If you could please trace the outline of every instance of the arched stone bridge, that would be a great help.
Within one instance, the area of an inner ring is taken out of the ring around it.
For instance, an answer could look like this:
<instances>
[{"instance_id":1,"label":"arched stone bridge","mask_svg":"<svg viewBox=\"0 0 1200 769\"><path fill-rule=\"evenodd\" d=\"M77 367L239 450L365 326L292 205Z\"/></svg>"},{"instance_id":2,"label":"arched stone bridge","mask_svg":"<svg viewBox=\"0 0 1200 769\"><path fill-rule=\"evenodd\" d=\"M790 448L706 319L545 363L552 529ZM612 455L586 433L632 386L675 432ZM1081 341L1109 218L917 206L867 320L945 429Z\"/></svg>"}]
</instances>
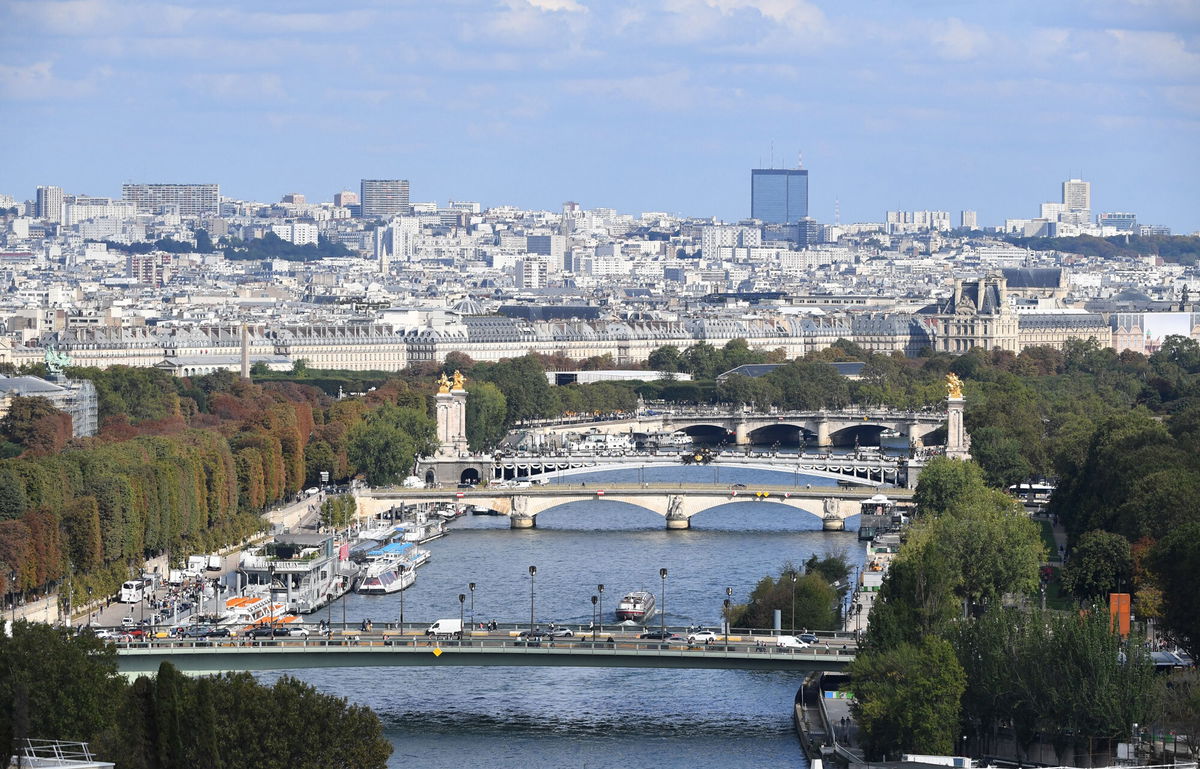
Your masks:
<instances>
[{"instance_id":1,"label":"arched stone bridge","mask_svg":"<svg viewBox=\"0 0 1200 769\"><path fill-rule=\"evenodd\" d=\"M910 446L922 446L925 437L945 424L946 416L939 413L865 409L840 411L804 411L760 413L747 410L727 411L697 411L647 412L633 419L591 422L543 423L529 427L545 433L575 433L592 430L604 433L625 433L644 434L679 431L691 434L702 434L706 431L722 431L738 445L745 445L755 442L755 434L770 430L791 429L815 440L819 447L832 446L839 435L851 431L870 431L877 434L885 430L892 430L907 438Z\"/></svg>"},{"instance_id":2,"label":"arched stone bridge","mask_svg":"<svg viewBox=\"0 0 1200 769\"><path fill-rule=\"evenodd\" d=\"M547 488L467 490L457 491L393 489L385 488L356 492L357 512L359 516L372 518L399 505L454 503L477 505L509 516L512 528L535 528L536 515L571 502L589 500L626 503L646 509L665 517L667 529L688 529L693 515L732 503L749 502L777 507L781 513L797 513L814 516L828 528L842 529L846 518L860 514L862 503L878 492L870 487L835 489L804 489L762 486L742 489L721 488L711 485L640 484L607 486L602 489L557 485ZM912 492L904 489L888 489L888 495L903 500L910 497Z\"/></svg>"}]
</instances>

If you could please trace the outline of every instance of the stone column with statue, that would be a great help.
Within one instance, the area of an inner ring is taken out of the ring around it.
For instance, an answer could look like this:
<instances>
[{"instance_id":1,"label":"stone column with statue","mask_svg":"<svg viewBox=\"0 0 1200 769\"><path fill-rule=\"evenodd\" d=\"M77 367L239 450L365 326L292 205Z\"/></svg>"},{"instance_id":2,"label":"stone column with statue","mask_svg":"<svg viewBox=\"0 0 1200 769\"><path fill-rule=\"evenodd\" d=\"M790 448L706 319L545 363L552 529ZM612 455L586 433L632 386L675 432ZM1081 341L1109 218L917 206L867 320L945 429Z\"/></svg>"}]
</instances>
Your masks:
<instances>
[{"instance_id":1,"label":"stone column with statue","mask_svg":"<svg viewBox=\"0 0 1200 769\"><path fill-rule=\"evenodd\" d=\"M456 369L451 380L443 373L438 380L439 387L436 397L436 407L437 435L439 445L435 456L439 458L450 458L467 456L469 452L466 434L466 399L468 394L465 388L465 377Z\"/></svg>"},{"instance_id":2,"label":"stone column with statue","mask_svg":"<svg viewBox=\"0 0 1200 769\"><path fill-rule=\"evenodd\" d=\"M946 377L945 385L947 390L947 431L945 451L947 457L955 459L970 459L970 437L966 431L964 421L964 408L963 381L953 373L949 373Z\"/></svg>"}]
</instances>

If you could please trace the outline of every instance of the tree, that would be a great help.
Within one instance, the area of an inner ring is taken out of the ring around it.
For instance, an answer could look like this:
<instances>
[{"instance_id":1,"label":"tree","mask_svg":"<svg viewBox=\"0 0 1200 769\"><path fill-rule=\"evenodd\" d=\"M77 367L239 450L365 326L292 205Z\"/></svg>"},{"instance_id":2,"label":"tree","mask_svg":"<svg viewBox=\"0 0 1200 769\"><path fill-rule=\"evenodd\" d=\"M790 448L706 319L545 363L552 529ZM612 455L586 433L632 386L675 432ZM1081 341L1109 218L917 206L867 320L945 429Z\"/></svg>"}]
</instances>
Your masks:
<instances>
[{"instance_id":1,"label":"tree","mask_svg":"<svg viewBox=\"0 0 1200 769\"><path fill-rule=\"evenodd\" d=\"M477 368L477 377L494 383L504 395L507 409L506 429L519 421L549 416L553 414L554 397L542 366L531 354L520 358L508 359L486 368L482 366Z\"/></svg>"},{"instance_id":2,"label":"tree","mask_svg":"<svg viewBox=\"0 0 1200 769\"><path fill-rule=\"evenodd\" d=\"M340 529L347 527L356 515L357 509L355 498L350 495L339 495L327 499L321 504L320 513L322 525L328 528Z\"/></svg>"},{"instance_id":3,"label":"tree","mask_svg":"<svg viewBox=\"0 0 1200 769\"><path fill-rule=\"evenodd\" d=\"M211 238L206 229L200 228L195 231L196 249L197 253L205 254L212 253L215 249Z\"/></svg>"},{"instance_id":4,"label":"tree","mask_svg":"<svg viewBox=\"0 0 1200 769\"><path fill-rule=\"evenodd\" d=\"M1070 559L1062 571L1063 587L1080 602L1106 596L1122 587L1132 591L1132 559L1130 543L1122 536L1098 530L1093 530L1082 535L1070 552Z\"/></svg>"},{"instance_id":5,"label":"tree","mask_svg":"<svg viewBox=\"0 0 1200 769\"><path fill-rule=\"evenodd\" d=\"M1200 521L1194 521L1177 528L1158 543L1151 552L1151 565L1162 587L1166 626L1195 660L1200 658L1200 561Z\"/></svg>"},{"instance_id":6,"label":"tree","mask_svg":"<svg viewBox=\"0 0 1200 769\"><path fill-rule=\"evenodd\" d=\"M8 412L0 421L0 434L35 455L54 454L61 450L72 437L71 417L58 409L46 398L16 396L11 399Z\"/></svg>"},{"instance_id":7,"label":"tree","mask_svg":"<svg viewBox=\"0 0 1200 769\"><path fill-rule=\"evenodd\" d=\"M968 498L957 500L947 512L910 529L909 539L916 547L939 547L961 575L955 591L967 606L980 610L996 604L1006 593L1027 594L1037 588L1039 569L1047 555L1037 526L1011 497L1000 491L986 489Z\"/></svg>"},{"instance_id":8,"label":"tree","mask_svg":"<svg viewBox=\"0 0 1200 769\"><path fill-rule=\"evenodd\" d=\"M121 690L122 679L118 678L115 648L91 635L73 636L67 629L19 620L12 628L12 635L0 634L0 749L6 757L14 754L14 741L27 737L53 736L58 739L92 741L116 726L114 704Z\"/></svg>"},{"instance_id":9,"label":"tree","mask_svg":"<svg viewBox=\"0 0 1200 769\"><path fill-rule=\"evenodd\" d=\"M653 350L648 354L647 363L649 369L668 372L677 372L681 370L682 358L679 348L673 345L664 345Z\"/></svg>"},{"instance_id":10,"label":"tree","mask_svg":"<svg viewBox=\"0 0 1200 769\"><path fill-rule=\"evenodd\" d=\"M869 758L897 757L903 751L947 756L955 751L961 698L966 686L966 675L950 644L941 638L927 636L918 644L905 643L892 650L860 653L850 667L851 685L855 700L851 707L865 738L865 748Z\"/></svg>"},{"instance_id":11,"label":"tree","mask_svg":"<svg viewBox=\"0 0 1200 769\"><path fill-rule=\"evenodd\" d=\"M777 579L765 575L752 592L748 604L731 608L729 620L733 626L753 628L773 627L774 611L781 610L784 623L791 627L819 630L831 630L837 628L839 616L838 608L839 594L821 570L813 570L803 575L794 567L788 564ZM840 571L832 561L818 564L829 571Z\"/></svg>"},{"instance_id":12,"label":"tree","mask_svg":"<svg viewBox=\"0 0 1200 769\"><path fill-rule=\"evenodd\" d=\"M683 353L681 365L683 369L699 379L712 379L722 372L723 359L720 353L710 344L706 342L701 342L690 347Z\"/></svg>"},{"instance_id":13,"label":"tree","mask_svg":"<svg viewBox=\"0 0 1200 769\"><path fill-rule=\"evenodd\" d=\"M491 382L482 381L471 384L467 399L466 420L466 431L469 447L474 451L484 451L495 447L506 434L507 401L501 389Z\"/></svg>"},{"instance_id":14,"label":"tree","mask_svg":"<svg viewBox=\"0 0 1200 769\"><path fill-rule=\"evenodd\" d=\"M995 427L985 427L971 432L971 453L973 458L983 469L987 483L995 487L1004 488L1026 481L1032 474L1032 466L1023 454L1021 441L1016 438L1006 435L1004 431Z\"/></svg>"},{"instance_id":15,"label":"tree","mask_svg":"<svg viewBox=\"0 0 1200 769\"><path fill-rule=\"evenodd\" d=\"M905 546L893 561L884 578L882 586L871 611L869 631L865 643L866 648L882 650L893 649L905 643L916 644L925 636L941 634L960 613L960 603L955 592L962 578L943 548Z\"/></svg>"},{"instance_id":16,"label":"tree","mask_svg":"<svg viewBox=\"0 0 1200 769\"><path fill-rule=\"evenodd\" d=\"M939 457L935 457L921 471L914 499L919 514L935 514L945 512L960 501L987 488L982 473L978 465L972 462Z\"/></svg>"},{"instance_id":17,"label":"tree","mask_svg":"<svg viewBox=\"0 0 1200 769\"><path fill-rule=\"evenodd\" d=\"M397 482L408 474L416 456L431 453L435 429L433 421L422 412L389 404L385 404L368 415L367 419L352 428L348 434L348 454L350 461L365 475L369 485L376 486Z\"/></svg>"}]
</instances>

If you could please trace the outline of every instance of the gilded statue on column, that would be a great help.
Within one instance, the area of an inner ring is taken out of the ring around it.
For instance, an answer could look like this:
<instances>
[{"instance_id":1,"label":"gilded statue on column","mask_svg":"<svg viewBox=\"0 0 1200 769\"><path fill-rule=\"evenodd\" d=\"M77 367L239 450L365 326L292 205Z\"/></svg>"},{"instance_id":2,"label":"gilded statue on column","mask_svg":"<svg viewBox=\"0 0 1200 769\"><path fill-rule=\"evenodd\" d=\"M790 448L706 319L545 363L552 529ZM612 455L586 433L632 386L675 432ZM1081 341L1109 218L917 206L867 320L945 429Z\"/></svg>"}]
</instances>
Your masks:
<instances>
[{"instance_id":1,"label":"gilded statue on column","mask_svg":"<svg viewBox=\"0 0 1200 769\"><path fill-rule=\"evenodd\" d=\"M963 384L962 380L953 373L947 373L945 383L949 399L963 399L963 392L962 390Z\"/></svg>"},{"instance_id":2,"label":"gilded statue on column","mask_svg":"<svg viewBox=\"0 0 1200 769\"><path fill-rule=\"evenodd\" d=\"M436 382L439 386L438 393L440 394L449 393L451 384L444 371Z\"/></svg>"},{"instance_id":3,"label":"gilded statue on column","mask_svg":"<svg viewBox=\"0 0 1200 769\"><path fill-rule=\"evenodd\" d=\"M453 374L453 380L451 389L454 391L463 391L464 389L465 378L459 370L455 370Z\"/></svg>"}]
</instances>

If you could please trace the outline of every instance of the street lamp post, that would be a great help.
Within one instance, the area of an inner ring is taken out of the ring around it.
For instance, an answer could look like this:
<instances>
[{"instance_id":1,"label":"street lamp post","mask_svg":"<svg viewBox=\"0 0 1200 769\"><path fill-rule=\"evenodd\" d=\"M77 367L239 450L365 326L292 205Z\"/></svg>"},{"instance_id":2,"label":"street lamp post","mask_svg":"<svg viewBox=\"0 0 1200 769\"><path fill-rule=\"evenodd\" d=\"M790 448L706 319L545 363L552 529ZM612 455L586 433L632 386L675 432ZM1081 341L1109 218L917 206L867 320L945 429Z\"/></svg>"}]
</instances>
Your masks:
<instances>
[{"instance_id":1,"label":"street lamp post","mask_svg":"<svg viewBox=\"0 0 1200 769\"><path fill-rule=\"evenodd\" d=\"M797 573L794 568L788 571L791 581L791 607L790 620L791 634L795 636L795 599L796 579Z\"/></svg>"},{"instance_id":2,"label":"street lamp post","mask_svg":"<svg viewBox=\"0 0 1200 769\"><path fill-rule=\"evenodd\" d=\"M400 609L399 622L401 634L403 634L404 624L404 597L405 589L401 587L400 594Z\"/></svg>"},{"instance_id":3,"label":"street lamp post","mask_svg":"<svg viewBox=\"0 0 1200 769\"><path fill-rule=\"evenodd\" d=\"M593 642L595 643L597 639L597 608L598 596L594 594L591 597L591 601L593 609L593 619L592 623L593 637Z\"/></svg>"},{"instance_id":4,"label":"street lamp post","mask_svg":"<svg viewBox=\"0 0 1200 769\"><path fill-rule=\"evenodd\" d=\"M11 602L11 627L15 627L15 610L17 594L16 587L17 572L14 569L10 571L9 578L9 590Z\"/></svg>"},{"instance_id":5,"label":"street lamp post","mask_svg":"<svg viewBox=\"0 0 1200 769\"><path fill-rule=\"evenodd\" d=\"M724 612L724 620L725 640L726 650L728 650L729 638L729 611L731 602L729 598L723 600Z\"/></svg>"},{"instance_id":6,"label":"street lamp post","mask_svg":"<svg viewBox=\"0 0 1200 769\"><path fill-rule=\"evenodd\" d=\"M665 640L665 616L666 612L665 597L665 585L668 574L668 570L665 568L660 568L659 573L662 582L661 599L662 607L660 611L660 631L663 635L663 640Z\"/></svg>"},{"instance_id":7,"label":"street lamp post","mask_svg":"<svg viewBox=\"0 0 1200 769\"><path fill-rule=\"evenodd\" d=\"M272 564L268 566L269 579L268 596L271 626L273 626L275 622L274 613L274 602L273 598L274 594L274 588L275 566Z\"/></svg>"},{"instance_id":8,"label":"street lamp post","mask_svg":"<svg viewBox=\"0 0 1200 769\"><path fill-rule=\"evenodd\" d=\"M464 635L463 633L464 611L464 606L467 595L459 593L458 597L460 604L460 619L459 642L461 646Z\"/></svg>"},{"instance_id":9,"label":"street lamp post","mask_svg":"<svg viewBox=\"0 0 1200 769\"><path fill-rule=\"evenodd\" d=\"M537 571L537 566L531 565L528 569L530 577L530 597L531 595L530 624L529 631L531 638L534 630L535 607L534 598L534 591L535 579Z\"/></svg>"},{"instance_id":10,"label":"street lamp post","mask_svg":"<svg viewBox=\"0 0 1200 769\"><path fill-rule=\"evenodd\" d=\"M597 618L598 616L598 624L600 632L603 633L603 603L602 603L605 586L604 584L598 584L597 587L599 604Z\"/></svg>"},{"instance_id":11,"label":"street lamp post","mask_svg":"<svg viewBox=\"0 0 1200 769\"><path fill-rule=\"evenodd\" d=\"M476 582L471 582L468 586L470 593L470 612L472 620L471 624L473 628L475 625L474 600L474 594L476 587Z\"/></svg>"},{"instance_id":12,"label":"street lamp post","mask_svg":"<svg viewBox=\"0 0 1200 769\"><path fill-rule=\"evenodd\" d=\"M88 625L91 626L93 614L92 599L93 587L89 584L86 588L88 599Z\"/></svg>"}]
</instances>

